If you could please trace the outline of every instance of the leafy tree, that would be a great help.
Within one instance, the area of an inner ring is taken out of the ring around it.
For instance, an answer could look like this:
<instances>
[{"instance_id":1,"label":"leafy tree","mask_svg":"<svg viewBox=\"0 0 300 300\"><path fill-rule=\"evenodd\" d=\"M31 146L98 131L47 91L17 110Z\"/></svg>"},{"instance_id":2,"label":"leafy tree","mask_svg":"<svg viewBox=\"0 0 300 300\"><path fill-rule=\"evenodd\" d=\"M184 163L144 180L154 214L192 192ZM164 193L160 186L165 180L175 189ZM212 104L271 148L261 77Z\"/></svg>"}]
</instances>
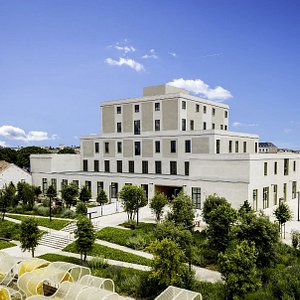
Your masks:
<instances>
[{"instance_id":1,"label":"leafy tree","mask_svg":"<svg viewBox=\"0 0 300 300\"><path fill-rule=\"evenodd\" d=\"M30 169L30 155L33 154L45 154L49 153L49 151L43 148L35 146L28 146L30 147L25 147L18 150L17 151L17 161L16 163L19 167L24 168L22 167Z\"/></svg>"},{"instance_id":2,"label":"leafy tree","mask_svg":"<svg viewBox=\"0 0 300 300\"><path fill-rule=\"evenodd\" d=\"M23 252L27 250L32 252L32 257L34 257L34 253L37 246L41 237L41 233L39 229L38 228L38 224L36 219L34 218L28 218L21 222L21 231L20 238L21 248Z\"/></svg>"},{"instance_id":3,"label":"leafy tree","mask_svg":"<svg viewBox=\"0 0 300 300\"><path fill-rule=\"evenodd\" d=\"M58 151L58 154L76 154L75 150L74 149L74 148L69 147L65 147L63 148Z\"/></svg>"},{"instance_id":4,"label":"leafy tree","mask_svg":"<svg viewBox=\"0 0 300 300\"><path fill-rule=\"evenodd\" d=\"M212 194L214 195L209 195L206 199L203 206L202 215L204 221L208 224L209 224L210 220L210 213L219 206L224 204L228 203L226 199L223 197L218 196L217 194Z\"/></svg>"},{"instance_id":5,"label":"leafy tree","mask_svg":"<svg viewBox=\"0 0 300 300\"><path fill-rule=\"evenodd\" d=\"M89 189L85 184L81 189L79 196L80 201L84 202L88 202L91 198L91 191Z\"/></svg>"},{"instance_id":6,"label":"leafy tree","mask_svg":"<svg viewBox=\"0 0 300 300\"><path fill-rule=\"evenodd\" d=\"M78 195L78 186L75 184L72 183L70 184L65 185L61 191L61 194L62 198L65 202L67 207L69 208L76 203L76 198Z\"/></svg>"},{"instance_id":7,"label":"leafy tree","mask_svg":"<svg viewBox=\"0 0 300 300\"><path fill-rule=\"evenodd\" d=\"M79 201L76 206L76 212L78 215L82 215L86 216L87 214L87 208L84 202L80 201Z\"/></svg>"},{"instance_id":8,"label":"leafy tree","mask_svg":"<svg viewBox=\"0 0 300 300\"><path fill-rule=\"evenodd\" d=\"M3 189L0 190L0 203L2 214L2 220L4 220L7 207L13 205L14 200L16 192L16 189L13 183L11 181L9 185L5 185Z\"/></svg>"},{"instance_id":9,"label":"leafy tree","mask_svg":"<svg viewBox=\"0 0 300 300\"><path fill-rule=\"evenodd\" d=\"M50 222L52 219L52 206L53 198L57 196L57 192L54 186L52 185L50 185L47 190L46 194L49 199L49 212Z\"/></svg>"},{"instance_id":10,"label":"leafy tree","mask_svg":"<svg viewBox=\"0 0 300 300\"><path fill-rule=\"evenodd\" d=\"M77 250L81 255L81 260L86 261L87 255L92 249L94 243L96 238L95 234L95 230L92 224L92 222L86 217L82 216L78 219L77 224L77 229L74 231L76 240L75 242Z\"/></svg>"},{"instance_id":11,"label":"leafy tree","mask_svg":"<svg viewBox=\"0 0 300 300\"><path fill-rule=\"evenodd\" d=\"M133 220L135 214L136 214L137 220L137 224L138 226L139 216L139 209L144 206L147 205L147 200L144 189L135 185L124 185L121 190L119 194L120 198L122 199L122 203L124 207L124 209L127 213L130 220Z\"/></svg>"},{"instance_id":12,"label":"leafy tree","mask_svg":"<svg viewBox=\"0 0 300 300\"><path fill-rule=\"evenodd\" d=\"M158 281L158 283L166 287L170 285L183 286L183 279L185 271L184 258L185 257L184 253L175 242L167 238L160 241L156 240L149 245L148 249L154 256L150 273L150 277Z\"/></svg>"},{"instance_id":13,"label":"leafy tree","mask_svg":"<svg viewBox=\"0 0 300 300\"><path fill-rule=\"evenodd\" d=\"M168 215L168 219L172 221L177 225L181 224L182 225L187 229L192 230L193 228L193 221L195 216L194 213L194 208L192 198L182 192L180 192L173 200L171 203L171 210Z\"/></svg>"},{"instance_id":14,"label":"leafy tree","mask_svg":"<svg viewBox=\"0 0 300 300\"><path fill-rule=\"evenodd\" d=\"M0 160L4 160L10 163L12 163L16 164L17 160L17 151L11 148L7 147L0 147Z\"/></svg>"},{"instance_id":15,"label":"leafy tree","mask_svg":"<svg viewBox=\"0 0 300 300\"><path fill-rule=\"evenodd\" d=\"M101 215L103 215L103 205L107 203L108 203L108 198L104 189L101 189L97 196L97 201L101 206Z\"/></svg>"},{"instance_id":16,"label":"leafy tree","mask_svg":"<svg viewBox=\"0 0 300 300\"><path fill-rule=\"evenodd\" d=\"M229 295L229 299L244 299L244 297L247 293L252 292L259 288L261 285L260 278L260 274L256 266L257 252L254 243L250 243L247 241L242 241L241 243L236 245L233 249L229 249L223 254L222 252L219 256L219 260L220 270L225 281L227 290Z\"/></svg>"},{"instance_id":17,"label":"leafy tree","mask_svg":"<svg viewBox=\"0 0 300 300\"><path fill-rule=\"evenodd\" d=\"M33 186L33 190L36 198L37 201L39 197L42 193L41 188L40 186L39 186Z\"/></svg>"},{"instance_id":18,"label":"leafy tree","mask_svg":"<svg viewBox=\"0 0 300 300\"><path fill-rule=\"evenodd\" d=\"M161 217L163 213L163 208L168 204L168 200L164 193L156 193L150 202L150 207L156 217L156 221L159 222Z\"/></svg>"},{"instance_id":19,"label":"leafy tree","mask_svg":"<svg viewBox=\"0 0 300 300\"><path fill-rule=\"evenodd\" d=\"M300 231L298 230L292 230L291 234L292 238L292 245L294 249L298 249L300 246Z\"/></svg>"},{"instance_id":20,"label":"leafy tree","mask_svg":"<svg viewBox=\"0 0 300 300\"><path fill-rule=\"evenodd\" d=\"M252 210L252 208L249 202L247 201L249 200L245 200L241 207L240 206L239 212L240 214L247 213L251 212Z\"/></svg>"},{"instance_id":21,"label":"leafy tree","mask_svg":"<svg viewBox=\"0 0 300 300\"><path fill-rule=\"evenodd\" d=\"M279 227L281 235L282 238L282 229L286 222L290 221L292 218L292 213L288 205L285 203L281 201L278 207L275 209L274 214L279 223Z\"/></svg>"},{"instance_id":22,"label":"leafy tree","mask_svg":"<svg viewBox=\"0 0 300 300\"><path fill-rule=\"evenodd\" d=\"M225 204L221 204L216 208L211 211L209 215L209 225L207 230L208 240L210 247L214 250L221 252L225 251L230 241L230 231L233 225L237 218L236 212L227 201Z\"/></svg>"},{"instance_id":23,"label":"leafy tree","mask_svg":"<svg viewBox=\"0 0 300 300\"><path fill-rule=\"evenodd\" d=\"M24 207L29 210L32 210L34 205L35 200L35 196L34 187L25 182L19 182L17 185L17 198L19 202L22 202L23 207Z\"/></svg>"}]
</instances>

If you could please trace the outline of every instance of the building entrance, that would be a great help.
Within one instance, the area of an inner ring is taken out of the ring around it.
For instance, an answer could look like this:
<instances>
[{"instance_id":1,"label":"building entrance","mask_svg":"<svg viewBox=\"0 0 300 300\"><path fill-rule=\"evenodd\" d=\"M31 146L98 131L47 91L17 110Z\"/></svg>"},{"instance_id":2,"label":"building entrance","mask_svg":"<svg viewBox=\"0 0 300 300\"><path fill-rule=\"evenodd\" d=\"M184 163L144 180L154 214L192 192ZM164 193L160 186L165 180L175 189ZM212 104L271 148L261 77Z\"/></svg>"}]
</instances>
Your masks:
<instances>
[{"instance_id":1,"label":"building entrance","mask_svg":"<svg viewBox=\"0 0 300 300\"><path fill-rule=\"evenodd\" d=\"M155 185L155 192L158 193L164 193L167 197L170 201L171 200L178 195L180 191L182 191L183 186L171 186L159 185Z\"/></svg>"}]
</instances>

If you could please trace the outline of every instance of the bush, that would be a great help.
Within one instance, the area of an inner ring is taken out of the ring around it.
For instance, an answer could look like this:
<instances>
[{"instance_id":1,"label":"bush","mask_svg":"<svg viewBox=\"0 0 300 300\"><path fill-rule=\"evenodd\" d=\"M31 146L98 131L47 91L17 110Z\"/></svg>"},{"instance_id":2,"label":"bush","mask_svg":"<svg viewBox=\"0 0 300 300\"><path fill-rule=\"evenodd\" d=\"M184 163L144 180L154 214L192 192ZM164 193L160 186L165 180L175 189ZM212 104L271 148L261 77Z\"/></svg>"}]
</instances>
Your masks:
<instances>
[{"instance_id":1,"label":"bush","mask_svg":"<svg viewBox=\"0 0 300 300\"><path fill-rule=\"evenodd\" d=\"M104 268L108 266L108 264L104 257L105 256L97 256L88 261L88 267L92 268L90 269L95 269Z\"/></svg>"},{"instance_id":2,"label":"bush","mask_svg":"<svg viewBox=\"0 0 300 300\"><path fill-rule=\"evenodd\" d=\"M126 243L127 246L136 250L143 250L148 244L147 240L142 236L138 234L139 235L135 236L129 237Z\"/></svg>"},{"instance_id":3,"label":"bush","mask_svg":"<svg viewBox=\"0 0 300 300\"><path fill-rule=\"evenodd\" d=\"M294 231L293 229L292 234L292 246L296 249L300 248L300 231L296 230Z\"/></svg>"},{"instance_id":4,"label":"bush","mask_svg":"<svg viewBox=\"0 0 300 300\"><path fill-rule=\"evenodd\" d=\"M37 215L43 216L47 216L45 217L49 216L49 209L48 207L40 206L36 208L37 212L36 210Z\"/></svg>"},{"instance_id":5,"label":"bush","mask_svg":"<svg viewBox=\"0 0 300 300\"><path fill-rule=\"evenodd\" d=\"M87 208L85 204L81 201L77 203L76 208L76 213L79 215L86 215L87 213Z\"/></svg>"},{"instance_id":6,"label":"bush","mask_svg":"<svg viewBox=\"0 0 300 300\"><path fill-rule=\"evenodd\" d=\"M64 218L75 219L76 217L76 212L73 211L69 209L64 209L64 211L63 209L60 217Z\"/></svg>"}]
</instances>

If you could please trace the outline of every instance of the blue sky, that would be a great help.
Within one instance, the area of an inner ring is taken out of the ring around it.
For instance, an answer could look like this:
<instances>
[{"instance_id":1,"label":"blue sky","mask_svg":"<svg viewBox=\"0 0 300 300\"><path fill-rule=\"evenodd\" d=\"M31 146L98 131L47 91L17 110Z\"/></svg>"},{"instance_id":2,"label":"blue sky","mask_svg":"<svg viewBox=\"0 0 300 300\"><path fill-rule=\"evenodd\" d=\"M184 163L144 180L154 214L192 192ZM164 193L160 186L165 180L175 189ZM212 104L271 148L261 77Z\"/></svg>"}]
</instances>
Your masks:
<instances>
[{"instance_id":1,"label":"blue sky","mask_svg":"<svg viewBox=\"0 0 300 300\"><path fill-rule=\"evenodd\" d=\"M100 132L100 114L99 105L101 101L142 95L142 87L176 81L190 88L201 96L213 99L217 98L230 106L230 130L257 133L262 141L272 141L279 146L300 149L300 106L298 92L300 81L300 2L287 0L218 0L181 0L147 1L139 0L99 1L53 0L0 1L0 145L16 146L39 145L78 145L80 136Z\"/></svg>"}]
</instances>

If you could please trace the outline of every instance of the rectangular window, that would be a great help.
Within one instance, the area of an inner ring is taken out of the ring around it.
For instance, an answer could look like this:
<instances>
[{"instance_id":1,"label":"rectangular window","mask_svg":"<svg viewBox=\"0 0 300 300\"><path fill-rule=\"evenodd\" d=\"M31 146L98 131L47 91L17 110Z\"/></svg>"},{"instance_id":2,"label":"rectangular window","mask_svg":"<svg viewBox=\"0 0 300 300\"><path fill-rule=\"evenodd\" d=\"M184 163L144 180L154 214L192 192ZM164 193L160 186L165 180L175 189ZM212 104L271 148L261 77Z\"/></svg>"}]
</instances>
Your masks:
<instances>
[{"instance_id":1,"label":"rectangular window","mask_svg":"<svg viewBox=\"0 0 300 300\"><path fill-rule=\"evenodd\" d=\"M190 120L190 130L193 131L194 129L194 120Z\"/></svg>"},{"instance_id":2,"label":"rectangular window","mask_svg":"<svg viewBox=\"0 0 300 300\"><path fill-rule=\"evenodd\" d=\"M296 161L293 161L293 171L296 172Z\"/></svg>"},{"instance_id":3,"label":"rectangular window","mask_svg":"<svg viewBox=\"0 0 300 300\"><path fill-rule=\"evenodd\" d=\"M287 183L284 183L283 186L283 196L285 202L287 199Z\"/></svg>"},{"instance_id":4,"label":"rectangular window","mask_svg":"<svg viewBox=\"0 0 300 300\"><path fill-rule=\"evenodd\" d=\"M122 160L117 160L117 171L118 173L122 173Z\"/></svg>"},{"instance_id":5,"label":"rectangular window","mask_svg":"<svg viewBox=\"0 0 300 300\"><path fill-rule=\"evenodd\" d=\"M212 129L215 129L215 123L212 123Z\"/></svg>"},{"instance_id":6,"label":"rectangular window","mask_svg":"<svg viewBox=\"0 0 300 300\"><path fill-rule=\"evenodd\" d=\"M110 161L109 160L105 160L104 163L104 171L106 172L110 172Z\"/></svg>"},{"instance_id":7,"label":"rectangular window","mask_svg":"<svg viewBox=\"0 0 300 300\"><path fill-rule=\"evenodd\" d=\"M225 118L228 118L228 111L225 111Z\"/></svg>"},{"instance_id":8,"label":"rectangular window","mask_svg":"<svg viewBox=\"0 0 300 300\"><path fill-rule=\"evenodd\" d=\"M259 190L255 189L253 191L253 210L256 211L258 210L258 191Z\"/></svg>"},{"instance_id":9,"label":"rectangular window","mask_svg":"<svg viewBox=\"0 0 300 300\"><path fill-rule=\"evenodd\" d=\"M155 141L155 151L156 153L160 153L160 141Z\"/></svg>"},{"instance_id":10,"label":"rectangular window","mask_svg":"<svg viewBox=\"0 0 300 300\"><path fill-rule=\"evenodd\" d=\"M185 140L185 153L190 153L191 151L191 140Z\"/></svg>"},{"instance_id":11,"label":"rectangular window","mask_svg":"<svg viewBox=\"0 0 300 300\"><path fill-rule=\"evenodd\" d=\"M203 106L203 112L205 115L207 111L207 107L205 106Z\"/></svg>"},{"instance_id":12,"label":"rectangular window","mask_svg":"<svg viewBox=\"0 0 300 300\"><path fill-rule=\"evenodd\" d=\"M135 120L134 123L134 134L136 135L140 135L140 120Z\"/></svg>"},{"instance_id":13,"label":"rectangular window","mask_svg":"<svg viewBox=\"0 0 300 300\"><path fill-rule=\"evenodd\" d=\"M160 131L160 120L155 120L155 131Z\"/></svg>"},{"instance_id":14,"label":"rectangular window","mask_svg":"<svg viewBox=\"0 0 300 300\"><path fill-rule=\"evenodd\" d=\"M176 153L176 141L172 140L171 142L170 140L170 152L172 153Z\"/></svg>"},{"instance_id":15,"label":"rectangular window","mask_svg":"<svg viewBox=\"0 0 300 300\"><path fill-rule=\"evenodd\" d=\"M274 174L277 175L277 162L274 162Z\"/></svg>"},{"instance_id":16,"label":"rectangular window","mask_svg":"<svg viewBox=\"0 0 300 300\"><path fill-rule=\"evenodd\" d=\"M285 177L287 175L289 175L289 159L284 159L284 173Z\"/></svg>"},{"instance_id":17,"label":"rectangular window","mask_svg":"<svg viewBox=\"0 0 300 300\"><path fill-rule=\"evenodd\" d=\"M160 104L161 103L157 102L155 104L155 111L160 111Z\"/></svg>"},{"instance_id":18,"label":"rectangular window","mask_svg":"<svg viewBox=\"0 0 300 300\"><path fill-rule=\"evenodd\" d=\"M118 183L114 182L111 182L110 189L110 198L117 198L118 190Z\"/></svg>"},{"instance_id":19,"label":"rectangular window","mask_svg":"<svg viewBox=\"0 0 300 300\"><path fill-rule=\"evenodd\" d=\"M186 131L186 119L182 119L182 131Z\"/></svg>"},{"instance_id":20,"label":"rectangular window","mask_svg":"<svg viewBox=\"0 0 300 300\"><path fill-rule=\"evenodd\" d=\"M232 141L230 139L229 144L229 153L232 153Z\"/></svg>"},{"instance_id":21,"label":"rectangular window","mask_svg":"<svg viewBox=\"0 0 300 300\"><path fill-rule=\"evenodd\" d=\"M143 188L146 198L148 199L148 184L141 184L142 189Z\"/></svg>"},{"instance_id":22,"label":"rectangular window","mask_svg":"<svg viewBox=\"0 0 300 300\"><path fill-rule=\"evenodd\" d=\"M182 109L184 109L185 111L186 107L186 101L182 101Z\"/></svg>"},{"instance_id":23,"label":"rectangular window","mask_svg":"<svg viewBox=\"0 0 300 300\"><path fill-rule=\"evenodd\" d=\"M297 190L297 183L298 182L294 181L292 183L292 199L295 199L296 198Z\"/></svg>"},{"instance_id":24,"label":"rectangular window","mask_svg":"<svg viewBox=\"0 0 300 300\"><path fill-rule=\"evenodd\" d=\"M206 128L206 122L203 122L203 130L206 130L207 126Z\"/></svg>"},{"instance_id":25,"label":"rectangular window","mask_svg":"<svg viewBox=\"0 0 300 300\"><path fill-rule=\"evenodd\" d=\"M117 122L117 132L120 133L122 132L122 127L121 122Z\"/></svg>"},{"instance_id":26,"label":"rectangular window","mask_svg":"<svg viewBox=\"0 0 300 300\"><path fill-rule=\"evenodd\" d=\"M247 143L245 140L243 143L243 152L246 153L247 151Z\"/></svg>"},{"instance_id":27,"label":"rectangular window","mask_svg":"<svg viewBox=\"0 0 300 300\"><path fill-rule=\"evenodd\" d=\"M121 106L117 106L116 111L117 109L117 114L121 114Z\"/></svg>"},{"instance_id":28,"label":"rectangular window","mask_svg":"<svg viewBox=\"0 0 300 300\"><path fill-rule=\"evenodd\" d=\"M140 107L137 103L135 106L134 104L134 109L135 113L138 113L140 111Z\"/></svg>"},{"instance_id":29,"label":"rectangular window","mask_svg":"<svg viewBox=\"0 0 300 300\"><path fill-rule=\"evenodd\" d=\"M66 186L68 185L68 180L66 179L62 179L61 184L61 189L62 189Z\"/></svg>"},{"instance_id":30,"label":"rectangular window","mask_svg":"<svg viewBox=\"0 0 300 300\"><path fill-rule=\"evenodd\" d=\"M103 191L104 186L103 182L97 181L97 196L99 194L102 189Z\"/></svg>"},{"instance_id":31,"label":"rectangular window","mask_svg":"<svg viewBox=\"0 0 300 300\"><path fill-rule=\"evenodd\" d=\"M258 151L258 144L259 143L255 142L255 153L259 152Z\"/></svg>"},{"instance_id":32,"label":"rectangular window","mask_svg":"<svg viewBox=\"0 0 300 300\"><path fill-rule=\"evenodd\" d=\"M144 174L148 174L148 161L142 161L142 173Z\"/></svg>"},{"instance_id":33,"label":"rectangular window","mask_svg":"<svg viewBox=\"0 0 300 300\"><path fill-rule=\"evenodd\" d=\"M122 153L122 142L117 142L117 151L118 153Z\"/></svg>"},{"instance_id":34,"label":"rectangular window","mask_svg":"<svg viewBox=\"0 0 300 300\"><path fill-rule=\"evenodd\" d=\"M224 127L225 132L226 130L227 132L228 127L226 124Z\"/></svg>"},{"instance_id":35,"label":"rectangular window","mask_svg":"<svg viewBox=\"0 0 300 300\"><path fill-rule=\"evenodd\" d=\"M273 186L273 194L274 200L273 198L274 202L274 205L278 205L277 204L278 195L277 197L278 194L278 187L275 183Z\"/></svg>"},{"instance_id":36,"label":"rectangular window","mask_svg":"<svg viewBox=\"0 0 300 300\"><path fill-rule=\"evenodd\" d=\"M106 154L109 153L109 142L105 142L105 152Z\"/></svg>"},{"instance_id":37,"label":"rectangular window","mask_svg":"<svg viewBox=\"0 0 300 300\"><path fill-rule=\"evenodd\" d=\"M42 190L43 194L46 194L48 187L47 178L42 178Z\"/></svg>"},{"instance_id":38,"label":"rectangular window","mask_svg":"<svg viewBox=\"0 0 300 300\"><path fill-rule=\"evenodd\" d=\"M235 143L235 152L238 153L239 151L239 143L237 140Z\"/></svg>"},{"instance_id":39,"label":"rectangular window","mask_svg":"<svg viewBox=\"0 0 300 300\"><path fill-rule=\"evenodd\" d=\"M196 104L196 112L199 112L200 110L200 105L198 104Z\"/></svg>"},{"instance_id":40,"label":"rectangular window","mask_svg":"<svg viewBox=\"0 0 300 300\"><path fill-rule=\"evenodd\" d=\"M162 172L162 165L161 161L155 161L155 173L157 174L161 174Z\"/></svg>"},{"instance_id":41,"label":"rectangular window","mask_svg":"<svg viewBox=\"0 0 300 300\"><path fill-rule=\"evenodd\" d=\"M221 123L220 128L220 130L223 130L223 125Z\"/></svg>"},{"instance_id":42,"label":"rectangular window","mask_svg":"<svg viewBox=\"0 0 300 300\"><path fill-rule=\"evenodd\" d=\"M99 172L99 160L94 160L94 172Z\"/></svg>"},{"instance_id":43,"label":"rectangular window","mask_svg":"<svg viewBox=\"0 0 300 300\"><path fill-rule=\"evenodd\" d=\"M220 152L220 141L218 138L216 141L216 154L219 154Z\"/></svg>"},{"instance_id":44,"label":"rectangular window","mask_svg":"<svg viewBox=\"0 0 300 300\"><path fill-rule=\"evenodd\" d=\"M170 174L173 175L177 175L177 162L175 161L170 161Z\"/></svg>"},{"instance_id":45,"label":"rectangular window","mask_svg":"<svg viewBox=\"0 0 300 300\"><path fill-rule=\"evenodd\" d=\"M192 196L193 202L195 209L201 209L201 188L197 187L192 187Z\"/></svg>"},{"instance_id":46,"label":"rectangular window","mask_svg":"<svg viewBox=\"0 0 300 300\"><path fill-rule=\"evenodd\" d=\"M72 183L74 185L78 188L79 188L79 180L73 180Z\"/></svg>"},{"instance_id":47,"label":"rectangular window","mask_svg":"<svg viewBox=\"0 0 300 300\"><path fill-rule=\"evenodd\" d=\"M51 184L54 188L57 192L57 180L54 178L51 179Z\"/></svg>"},{"instance_id":48,"label":"rectangular window","mask_svg":"<svg viewBox=\"0 0 300 300\"><path fill-rule=\"evenodd\" d=\"M139 141L137 141L134 143L135 147L135 155L137 155L137 156L141 154L141 145Z\"/></svg>"},{"instance_id":49,"label":"rectangular window","mask_svg":"<svg viewBox=\"0 0 300 300\"><path fill-rule=\"evenodd\" d=\"M215 108L212 108L212 116L215 116Z\"/></svg>"},{"instance_id":50,"label":"rectangular window","mask_svg":"<svg viewBox=\"0 0 300 300\"><path fill-rule=\"evenodd\" d=\"M185 175L188 176L189 176L189 163L187 160L184 164L185 170Z\"/></svg>"},{"instance_id":51,"label":"rectangular window","mask_svg":"<svg viewBox=\"0 0 300 300\"><path fill-rule=\"evenodd\" d=\"M128 161L128 172L130 173L134 173L134 161Z\"/></svg>"},{"instance_id":52,"label":"rectangular window","mask_svg":"<svg viewBox=\"0 0 300 300\"><path fill-rule=\"evenodd\" d=\"M91 181L85 181L85 185L87 188L90 193L92 189L92 185Z\"/></svg>"},{"instance_id":53,"label":"rectangular window","mask_svg":"<svg viewBox=\"0 0 300 300\"><path fill-rule=\"evenodd\" d=\"M83 162L83 171L87 172L88 170L88 160L84 159Z\"/></svg>"},{"instance_id":54,"label":"rectangular window","mask_svg":"<svg viewBox=\"0 0 300 300\"><path fill-rule=\"evenodd\" d=\"M266 162L264 162L264 176L267 176L268 174L268 163Z\"/></svg>"},{"instance_id":55,"label":"rectangular window","mask_svg":"<svg viewBox=\"0 0 300 300\"><path fill-rule=\"evenodd\" d=\"M99 142L96 142L95 145L95 153L99 153Z\"/></svg>"},{"instance_id":56,"label":"rectangular window","mask_svg":"<svg viewBox=\"0 0 300 300\"><path fill-rule=\"evenodd\" d=\"M263 209L269 208L269 187L264 187L263 190Z\"/></svg>"}]
</instances>

